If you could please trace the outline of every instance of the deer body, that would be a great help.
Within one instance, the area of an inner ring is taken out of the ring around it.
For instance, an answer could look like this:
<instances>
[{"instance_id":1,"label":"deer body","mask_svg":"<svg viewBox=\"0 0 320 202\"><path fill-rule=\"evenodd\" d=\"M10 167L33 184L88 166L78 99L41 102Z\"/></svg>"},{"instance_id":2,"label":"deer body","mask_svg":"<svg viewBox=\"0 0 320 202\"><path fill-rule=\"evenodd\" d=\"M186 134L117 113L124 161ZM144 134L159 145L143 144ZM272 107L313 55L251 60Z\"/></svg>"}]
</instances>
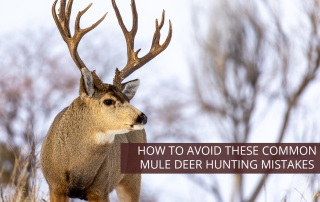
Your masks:
<instances>
[{"instance_id":1,"label":"deer body","mask_svg":"<svg viewBox=\"0 0 320 202\"><path fill-rule=\"evenodd\" d=\"M121 174L120 164L121 160L120 143L146 143L146 134L142 126L147 123L147 117L128 102L134 97L140 83L138 79L123 83L122 80L163 51L169 44L172 34L171 23L168 37L163 45L159 45L160 30L164 22L164 12L159 26L156 20L156 28L150 52L142 58L136 57L139 50L134 53L134 37L137 31L137 14L134 0L131 0L133 19L133 28L129 33L126 29L114 0L112 2L120 25L127 41L127 53L128 59L127 64L120 72L117 68L112 85L103 83L95 73L88 70L77 52L77 47L83 35L93 29L103 20L105 16L87 29L80 29L79 22L82 15L91 5L77 15L74 37L71 37L69 26L70 15L73 1L69 0L66 11L66 0L61 0L58 18L55 11L56 0L52 9L54 19L62 37L67 44L71 55L81 73L79 92L79 97L74 100L70 106L62 110L55 118L49 130L42 147L40 159L41 167L49 186L51 202L67 202L71 198L78 198L94 202L109 202L109 193L115 188L120 202L138 202L140 196L141 174Z\"/></svg>"},{"instance_id":2,"label":"deer body","mask_svg":"<svg viewBox=\"0 0 320 202\"><path fill-rule=\"evenodd\" d=\"M125 185L130 187L123 187L123 190L130 190L134 187L136 193L131 193L131 197L139 199L140 187L140 175L134 174L130 177L124 178L125 175L120 173L120 144L132 142L146 142L146 135L144 130L139 130L135 131L130 125L141 125L136 121L142 113L132 106L127 102L122 103L109 93L103 94L89 98L84 98L78 97L71 105L60 112L55 119L50 128L42 148L41 157L41 163L43 172L50 187L50 193L60 196L84 199L101 199L108 198L108 194L124 179ZM115 100L114 106L104 106L103 101L107 99ZM108 113L108 108L114 108L109 111L115 111L119 110L120 117L115 118L113 114ZM125 125L115 123L130 123L127 129ZM124 191L128 195L130 195L130 191ZM109 134L108 131L114 131ZM120 134L125 132L128 134Z\"/></svg>"}]
</instances>

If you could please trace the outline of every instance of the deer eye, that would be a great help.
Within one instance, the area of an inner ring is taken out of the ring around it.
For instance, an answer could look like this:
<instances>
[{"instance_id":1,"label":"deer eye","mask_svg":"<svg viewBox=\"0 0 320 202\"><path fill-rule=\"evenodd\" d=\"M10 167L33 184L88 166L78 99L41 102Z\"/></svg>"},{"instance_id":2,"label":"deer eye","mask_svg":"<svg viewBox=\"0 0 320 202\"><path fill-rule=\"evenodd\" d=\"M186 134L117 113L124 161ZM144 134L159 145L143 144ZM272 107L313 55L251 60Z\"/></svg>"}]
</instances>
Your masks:
<instances>
[{"instance_id":1,"label":"deer eye","mask_svg":"<svg viewBox=\"0 0 320 202\"><path fill-rule=\"evenodd\" d=\"M111 105L115 104L115 101L114 101L110 99L106 100L105 100L102 102L106 105Z\"/></svg>"}]
</instances>

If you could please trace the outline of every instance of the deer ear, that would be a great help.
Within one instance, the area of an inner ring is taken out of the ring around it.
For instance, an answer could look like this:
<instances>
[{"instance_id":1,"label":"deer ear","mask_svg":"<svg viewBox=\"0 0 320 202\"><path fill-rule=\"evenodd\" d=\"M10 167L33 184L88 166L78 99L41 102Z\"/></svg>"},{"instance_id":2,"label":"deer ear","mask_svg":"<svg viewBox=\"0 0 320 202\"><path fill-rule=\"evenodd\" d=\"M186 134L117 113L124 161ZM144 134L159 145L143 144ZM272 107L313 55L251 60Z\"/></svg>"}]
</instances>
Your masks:
<instances>
[{"instance_id":1,"label":"deer ear","mask_svg":"<svg viewBox=\"0 0 320 202\"><path fill-rule=\"evenodd\" d=\"M94 92L94 85L92 75L90 71L85 67L81 69L81 73L82 75L80 83L80 87L79 91L80 97L92 97L92 96Z\"/></svg>"},{"instance_id":2,"label":"deer ear","mask_svg":"<svg viewBox=\"0 0 320 202\"><path fill-rule=\"evenodd\" d=\"M121 84L121 89L123 94L124 94L131 100L134 96L140 84L140 80L138 79L134 79L136 80L132 80L125 83Z\"/></svg>"}]
</instances>

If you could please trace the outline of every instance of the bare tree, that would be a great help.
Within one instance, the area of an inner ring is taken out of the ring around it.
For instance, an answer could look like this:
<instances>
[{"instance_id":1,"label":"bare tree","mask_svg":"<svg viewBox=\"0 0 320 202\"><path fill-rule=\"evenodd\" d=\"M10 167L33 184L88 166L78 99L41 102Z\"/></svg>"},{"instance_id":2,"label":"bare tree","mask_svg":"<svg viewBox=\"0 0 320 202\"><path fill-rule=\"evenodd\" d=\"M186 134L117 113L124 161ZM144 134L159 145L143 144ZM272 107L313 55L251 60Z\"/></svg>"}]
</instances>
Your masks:
<instances>
[{"instance_id":1,"label":"bare tree","mask_svg":"<svg viewBox=\"0 0 320 202\"><path fill-rule=\"evenodd\" d=\"M299 32L295 33L286 31L285 23L283 20L281 2L262 1L224 1L209 18L210 24L205 36L196 33L201 53L198 59L198 64L193 67L193 76L195 84L193 91L201 108L201 113L205 113L214 123L219 135L223 141L235 143L247 143L255 136L260 135L254 133L252 128L260 123L274 102L279 101L285 103L285 108L280 125L280 130L276 137L278 143L282 142L287 134L288 137L294 112L303 106L308 104L302 98L317 77L320 60L320 40L318 32L318 26L320 21L318 1L298 2L304 8L299 12L304 18L300 25L307 29L306 33ZM255 201L260 191L266 182L269 174L264 174L257 184L252 194L248 198L244 196L244 175L237 173L234 177L234 182L231 201ZM218 190L219 185L212 185L213 193L219 201L221 194ZM256 109L263 98L268 104L264 109ZM194 182L202 183L200 178L196 178ZM305 61L298 64L296 60Z\"/></svg>"},{"instance_id":2,"label":"bare tree","mask_svg":"<svg viewBox=\"0 0 320 202\"><path fill-rule=\"evenodd\" d=\"M27 177L23 190L31 190L30 184L34 181L30 177L34 175L36 164L35 159L27 157L28 151L21 153L24 145L29 145L28 150L32 151L36 145L28 144L28 142L34 143L34 135L29 135L34 133L35 127L40 129L38 131L43 134L43 128L39 126L46 124L45 120L50 117L53 110L57 108L58 98L57 83L62 76L57 74L58 79L54 80L55 73L54 69L57 65L57 55L53 55L51 50L48 44L52 43L53 37L51 37L48 31L35 34L30 32L1 37L1 48L0 53L1 57L0 72L3 76L0 82L0 89L1 95L0 100L1 104L0 109L0 129L2 136L0 145L1 151L0 167L5 169L1 177L1 183L8 184L11 180L13 175L19 175L19 172L14 172L14 168L18 162L16 160L18 155L26 155L21 157L27 168L28 175L23 175ZM70 88L74 88L73 84L75 77L68 80L62 80L62 84L66 86L61 92L67 94ZM39 76L39 72L50 75L49 79ZM29 192L24 192L26 198Z\"/></svg>"}]
</instances>

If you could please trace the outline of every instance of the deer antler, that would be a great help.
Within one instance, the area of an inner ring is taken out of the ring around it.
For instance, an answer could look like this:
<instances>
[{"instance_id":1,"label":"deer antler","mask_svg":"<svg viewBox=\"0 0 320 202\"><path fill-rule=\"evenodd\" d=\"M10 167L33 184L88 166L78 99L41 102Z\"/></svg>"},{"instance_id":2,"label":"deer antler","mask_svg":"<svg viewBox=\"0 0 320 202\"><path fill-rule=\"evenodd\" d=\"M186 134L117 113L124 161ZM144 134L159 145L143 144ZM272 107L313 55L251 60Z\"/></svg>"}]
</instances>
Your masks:
<instances>
[{"instance_id":1,"label":"deer antler","mask_svg":"<svg viewBox=\"0 0 320 202\"><path fill-rule=\"evenodd\" d=\"M69 27L69 23L71 12L73 1L74 0L69 0L66 11L66 0L61 0L60 2L59 15L59 20L58 18L55 10L56 4L58 0L56 0L53 5L52 10L53 17L61 35L63 39L67 44L72 58L79 69L80 71L84 68L86 68L85 64L83 62L79 56L77 49L79 43L82 37L87 33L99 25L104 19L107 14L107 13L98 21L91 26L85 29L81 29L79 25L81 16L91 7L92 3L86 8L82 11L79 12L76 18L75 27L75 32L73 37L71 37L70 29Z\"/></svg>"},{"instance_id":2,"label":"deer antler","mask_svg":"<svg viewBox=\"0 0 320 202\"><path fill-rule=\"evenodd\" d=\"M159 54L166 49L170 42L172 35L172 28L170 19L169 21L169 32L167 37L165 41L162 45L159 44L160 36L160 31L164 23L165 10L163 10L161 23L158 26L158 21L156 18L156 28L153 39L150 52L140 59L137 55L141 49L134 51L134 39L137 32L138 26L138 16L136 8L135 1L131 0L131 6L133 18L133 23L132 28L130 32L126 29L119 11L115 2L115 0L112 0L112 4L116 13L117 18L126 40L127 48L127 64L120 72L117 67L116 71L115 76L113 80L113 85L121 89L121 84L122 80L129 76L132 73L151 60Z\"/></svg>"}]
</instances>

